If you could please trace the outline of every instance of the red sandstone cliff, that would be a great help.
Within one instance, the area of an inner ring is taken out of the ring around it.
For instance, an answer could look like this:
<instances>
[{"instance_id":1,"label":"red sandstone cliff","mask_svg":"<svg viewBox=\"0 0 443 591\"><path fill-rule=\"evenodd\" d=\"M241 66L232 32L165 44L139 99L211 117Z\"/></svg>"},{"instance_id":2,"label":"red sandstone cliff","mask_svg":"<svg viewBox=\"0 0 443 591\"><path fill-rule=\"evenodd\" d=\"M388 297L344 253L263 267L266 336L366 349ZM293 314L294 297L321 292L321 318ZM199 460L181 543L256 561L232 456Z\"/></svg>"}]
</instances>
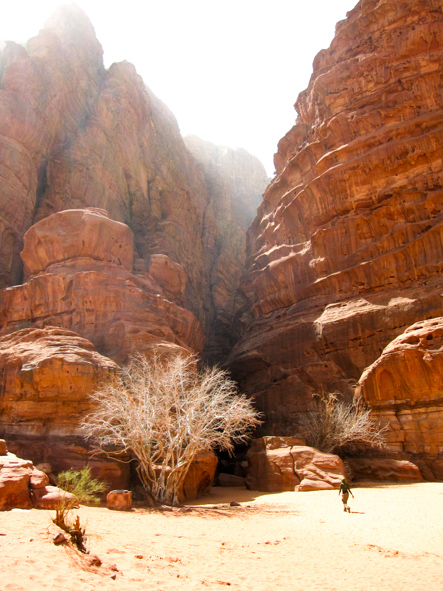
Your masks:
<instances>
[{"instance_id":1,"label":"red sandstone cliff","mask_svg":"<svg viewBox=\"0 0 443 591\"><path fill-rule=\"evenodd\" d=\"M4 148L0 161L7 183L3 184L0 201L5 207L2 213L3 222L4 284L18 284L20 266L14 251L20 251L24 232L34 223L52 213L66 209L97 207L106 209L112 219L129 224L135 233L136 254L149 265L150 254L163 253L183 267L189 278L183 303L197 311L201 310L205 294L197 287L204 283L205 274L200 236L204 210L208 197L204 178L183 143L174 117L162 103L148 91L130 63L113 64L107 72L103 67L101 46L96 39L92 25L81 10L72 6L59 8L37 37L30 40L26 49L10 42L4 50L0 100L0 132ZM12 256L6 251L9 244L15 248Z\"/></svg>"},{"instance_id":2,"label":"red sandstone cliff","mask_svg":"<svg viewBox=\"0 0 443 591\"><path fill-rule=\"evenodd\" d=\"M233 346L231 328L232 320L239 306L239 301L235 297L245 263L246 239L246 232L257 212L267 180L264 168L258 159L242 149L235 150L222 146L217 146L194 136L186 136L185 143L195 158L203 167L204 175L209 191L209 202L205 211L204 228L204 254L210 273L210 291L212 315L205 353L207 359L218 362L228 355Z\"/></svg>"},{"instance_id":3,"label":"red sandstone cliff","mask_svg":"<svg viewBox=\"0 0 443 591\"><path fill-rule=\"evenodd\" d=\"M149 91L131 64L124 62L103 68L102 49L87 17L77 6L60 7L38 35L29 41L26 48L9 41L0 56L0 430L17 452L34 453L33 460L56 462L56 469L81 464L88 456L76 427L89 407L87 396L108 369L125 360L129 354L152 349L202 351L208 339L212 356L224 354L226 335L217 343L214 338L220 318L225 331L234 309L233 301L244 256L244 235L266 183L264 167L244 151L234 158L232 166L223 167L219 185L212 184L211 159L195 158L184 144L176 120L166 106ZM115 464L102 468L115 472ZM128 475L114 474L113 481Z\"/></svg>"},{"instance_id":4,"label":"red sandstone cliff","mask_svg":"<svg viewBox=\"0 0 443 591\"><path fill-rule=\"evenodd\" d=\"M25 279L23 284L0 291L0 334L9 334L25 326L41 328L53 326L69 329L90 340L101 353L120 363L124 362L129 355L155 348L188 350L199 353L203 348L204 338L197 318L188 310L171 301L168 294L155 279L155 273L133 273L134 236L128 225L111 220L104 210L92 209L66 210L51 215L37 222L24 236L24 247L21 255L24 263ZM169 273L170 278L174 277L172 268Z\"/></svg>"},{"instance_id":5,"label":"red sandstone cliff","mask_svg":"<svg viewBox=\"0 0 443 591\"><path fill-rule=\"evenodd\" d=\"M292 432L299 412L310 406L312 392L337 389L350 396L364 369L375 361L386 346L414 322L443 315L442 277L443 265L443 91L441 69L443 49L443 14L440 0L410 0L406 1L362 0L337 27L332 46L317 55L308 89L300 94L296 103L297 123L280 142L275 159L277 174L264 195L264 200L249 232L247 271L241 287L248 303L243 312L241 338L230 358L243 387L255 396L261 409L266 412L268 433ZM421 451L420 446L409 446L410 451ZM441 400L441 392L430 397Z\"/></svg>"},{"instance_id":6,"label":"red sandstone cliff","mask_svg":"<svg viewBox=\"0 0 443 591\"><path fill-rule=\"evenodd\" d=\"M213 200L203 170L185 146L173 115L146 87L132 65L126 62L114 64L106 71L103 66L102 50L89 20L78 7L60 7L37 37L30 40L25 48L12 42L8 43L1 56L0 117L0 205L0 288L20 283L22 275L20 256L24 233L35 223L53 213L68 209L95 207L107 210L111 219L128 224L134 233L134 270L136 274L148 273L156 279L172 302L191 311L199 320L206 335L213 330L211 323L217 315L212 294L214 260L210 253L203 251L208 243L228 240L231 231L229 215L216 226L207 224L206 219ZM245 191L228 197L250 200L249 193L256 194L256 178L252 175L245 182ZM238 266L238 261L228 258L224 264ZM262 166L262 191L267 183ZM235 257L242 253L231 251L229 255Z\"/></svg>"}]
</instances>

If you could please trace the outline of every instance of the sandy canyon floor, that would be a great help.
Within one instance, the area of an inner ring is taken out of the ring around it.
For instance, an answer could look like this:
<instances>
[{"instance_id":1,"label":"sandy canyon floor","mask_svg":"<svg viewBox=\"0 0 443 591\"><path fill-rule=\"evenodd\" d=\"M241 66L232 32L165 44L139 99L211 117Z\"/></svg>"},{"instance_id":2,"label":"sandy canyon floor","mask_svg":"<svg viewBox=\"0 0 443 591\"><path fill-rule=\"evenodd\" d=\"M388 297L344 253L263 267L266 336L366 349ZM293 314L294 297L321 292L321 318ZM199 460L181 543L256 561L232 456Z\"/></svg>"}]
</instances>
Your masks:
<instances>
[{"instance_id":1,"label":"sandy canyon floor","mask_svg":"<svg viewBox=\"0 0 443 591\"><path fill-rule=\"evenodd\" d=\"M58 530L51 523L52 511L37 510L0 512L0 591L41 590L53 587L65 591L114 590L219 590L227 588L252 591L340 590L346 588L361 591L405 589L433 591L443 589L443 483L422 483L408 485L386 484L355 486L350 514L344 513L337 491L267 494L236 488L226 489L214 488L211 496L201 499L187 511L160 512L139 508L126 512L116 512L103 508L81 507L78 513L87 526L89 550L104 562L100 567L91 565L89 559L66 545L54 546L51 535ZM229 507L230 500L240 502L241 506Z\"/></svg>"}]
</instances>

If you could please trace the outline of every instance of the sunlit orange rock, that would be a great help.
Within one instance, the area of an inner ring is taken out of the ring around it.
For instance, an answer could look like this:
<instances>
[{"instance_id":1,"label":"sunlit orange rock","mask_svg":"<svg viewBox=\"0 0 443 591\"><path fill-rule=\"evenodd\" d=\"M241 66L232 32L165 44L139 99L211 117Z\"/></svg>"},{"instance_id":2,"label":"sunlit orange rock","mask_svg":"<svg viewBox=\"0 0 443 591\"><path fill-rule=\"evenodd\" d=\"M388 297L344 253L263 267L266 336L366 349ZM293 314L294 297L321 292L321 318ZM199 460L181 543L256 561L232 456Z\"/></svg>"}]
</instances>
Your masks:
<instances>
[{"instance_id":1,"label":"sunlit orange rock","mask_svg":"<svg viewBox=\"0 0 443 591\"><path fill-rule=\"evenodd\" d=\"M255 214L255 208L266 185L265 170L257 160L242 150L224 152L216 147L219 185L212 185L211 157L205 161L192 155L182 139L174 114L149 90L130 62L114 63L107 71L103 65L103 52L88 18L78 6L60 6L37 35L25 47L9 41L0 58L0 177L0 288L16 285L22 281L22 265L19 254L23 247L23 237L32 225L54 213L66 210L93 208L105 209L112 220L126 224L134 234L134 270L138 273L150 273L169 300L191 312L199 321L209 344L215 340L216 326L220 319L225 332L235 308L232 304L244 256L244 232ZM117 263L119 257L124 267L133 264L113 251L107 251ZM228 338L225 333L222 345L210 346L219 355Z\"/></svg>"},{"instance_id":2,"label":"sunlit orange rock","mask_svg":"<svg viewBox=\"0 0 443 591\"><path fill-rule=\"evenodd\" d=\"M102 380L114 373L118 366L111 360L97 353L92 343L69 330L50 327L42 329L27 328L0 338L0 432L8 441L9 449L20 456L29 458L36 464L42 462L49 463L55 473L71 468L80 469L88 462L95 477L100 475L111 485L126 486L129 478L129 470L126 464L98 457L90 458L84 439L79 430L81 420L91 409L90 394ZM42 481L34 482L31 474L31 483L38 488L49 483L47 477Z\"/></svg>"},{"instance_id":3,"label":"sunlit orange rock","mask_svg":"<svg viewBox=\"0 0 443 591\"><path fill-rule=\"evenodd\" d=\"M125 224L110 220L106 211L91 208L82 210L67 210L49 216L31 227L26 234L23 250L21 254L24 265L25 277L43 273L51 265L75 258L84 258L111 263L132 271L134 254L133 249L133 234L129 227Z\"/></svg>"},{"instance_id":4,"label":"sunlit orange rock","mask_svg":"<svg viewBox=\"0 0 443 591\"><path fill-rule=\"evenodd\" d=\"M18 457L5 449L1 451L6 453L0 453L0 511L14 509L14 508L29 509L33 507L40 508L48 508L53 509L56 505L56 501L63 497L75 498L71 494L61 490L56 487L48 485L48 476L35 468L32 461Z\"/></svg>"},{"instance_id":5,"label":"sunlit orange rock","mask_svg":"<svg viewBox=\"0 0 443 591\"><path fill-rule=\"evenodd\" d=\"M389 448L393 451L402 451L425 454L436 458L443 450L443 317L415 323L389 344L378 359L362 373L355 395L362 397L371 407L375 417L388 426L387 440ZM428 464L432 471L432 463Z\"/></svg>"},{"instance_id":6,"label":"sunlit orange rock","mask_svg":"<svg viewBox=\"0 0 443 591\"><path fill-rule=\"evenodd\" d=\"M381 481L404 482L420 482L424 480L418 466L409 461L384 458L364 457L347 458L348 464L352 471L354 481Z\"/></svg>"},{"instance_id":7,"label":"sunlit orange rock","mask_svg":"<svg viewBox=\"0 0 443 591\"><path fill-rule=\"evenodd\" d=\"M79 427L79 421L90 406L87 397L97 386L100 381L115 371L117 367L114 362L96 352L91 342L71 331L59 328L49 327L44 329L26 328L0 338L0 423L2 432L6 432L6 438L11 446L10 434L22 436L33 436L39 433L43 436L50 435L75 436Z\"/></svg>"},{"instance_id":8,"label":"sunlit orange rock","mask_svg":"<svg viewBox=\"0 0 443 591\"><path fill-rule=\"evenodd\" d=\"M341 459L336 455L322 452L317 449L305 445L303 439L292 437L286 437L266 436L252 441L248 454L248 474L246 480L246 486L251 489L270 492L295 491L329 490L338 488L341 480L346 475L344 465Z\"/></svg>"},{"instance_id":9,"label":"sunlit orange rock","mask_svg":"<svg viewBox=\"0 0 443 591\"><path fill-rule=\"evenodd\" d=\"M101 374L102 364L123 363L131 353L151 350L202 353L206 338L213 356L226 354L227 330L236 308L234 298L244 254L244 233L267 180L259 161L240 150L219 179L221 186L212 186L211 162L194 157L183 141L174 115L146 86L132 65L124 61L104 69L102 49L87 16L75 5L61 7L26 47L9 41L0 56L0 331L5 351L0 360L0 370L9 387L2 391L0 427L11 436L11 448L19 452L31 437L36 461L49 462L55 473L71 466L79 469L88 461L93 473L118 488L126 487L129 469L91 455L84 443L75 437L75 428L88 405L87 396ZM73 354L84 374L82 383L70 384L65 373ZM37 365L30 374L9 366L11 354L19 361L35 354ZM214 346L217 324L223 324L224 336ZM72 341L86 339L88 355ZM26 348L33 338L32 353ZM194 490L201 490L197 477ZM45 404L37 403L45 395Z\"/></svg>"},{"instance_id":10,"label":"sunlit orange rock","mask_svg":"<svg viewBox=\"0 0 443 591\"><path fill-rule=\"evenodd\" d=\"M264 199L248 235L247 271L240 289L248 301L236 323L242 330L242 336L231 355L230 363L246 392L252 393L266 416L266 433L294 434L298 415L312 405L311 394L337 390L350 397L363 371L379 357L384 348L414 322L443 316L443 199L442 136L443 96L441 89L441 65L443 49L443 17L440 0L410 0L401 3L361 0L338 26L330 47L317 55L309 86L296 101L297 123L280 142L275 161L277 174L265 192Z\"/></svg>"},{"instance_id":11,"label":"sunlit orange rock","mask_svg":"<svg viewBox=\"0 0 443 591\"><path fill-rule=\"evenodd\" d=\"M106 499L108 509L119 510L130 510L132 506L132 492L128 490L113 490L108 493Z\"/></svg>"},{"instance_id":12,"label":"sunlit orange rock","mask_svg":"<svg viewBox=\"0 0 443 591\"><path fill-rule=\"evenodd\" d=\"M25 326L42 327L55 326L72 330L91 341L100 352L119 362L126 361L130 353L139 353L157 347L200 352L204 342L199 322L191 312L173 303L148 273L132 274L133 233L126 225L110 220L105 211L88 210L66 210L49 216L36 223L25 235L22 257L29 275L24 284L0 291L0 334L6 334Z\"/></svg>"}]
</instances>

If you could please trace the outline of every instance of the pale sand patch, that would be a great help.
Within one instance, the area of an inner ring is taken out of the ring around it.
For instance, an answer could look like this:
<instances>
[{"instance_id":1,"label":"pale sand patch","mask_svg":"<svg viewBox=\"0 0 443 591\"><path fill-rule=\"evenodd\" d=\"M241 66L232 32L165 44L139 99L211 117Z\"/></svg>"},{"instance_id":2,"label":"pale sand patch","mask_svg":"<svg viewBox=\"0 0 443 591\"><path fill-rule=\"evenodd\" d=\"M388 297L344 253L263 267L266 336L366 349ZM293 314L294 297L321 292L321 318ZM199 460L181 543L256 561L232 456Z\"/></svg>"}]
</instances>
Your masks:
<instances>
[{"instance_id":1,"label":"pale sand patch","mask_svg":"<svg viewBox=\"0 0 443 591\"><path fill-rule=\"evenodd\" d=\"M115 581L110 578L112 571L105 567L86 569L81 557L63 547L53 546L51 539L54 526L50 525L51 511L0 512L0 539L0 591L23 590L39 591L52 586L63 591L116 590L185 590L229 588L252 591L341 590L345 588L361 591L405 589L433 591L443 589L443 483L421 483L406 485L375 485L354 488L355 499L351 501L352 514L344 513L337 491L267 494L238 489L213 489L213 494L195 503L193 511L160 513L139 508L127 513L109 511L105 508L81 507L79 514L87 523L89 549L105 562L114 563L118 568ZM221 506L232 500L241 501L242 507Z\"/></svg>"}]
</instances>

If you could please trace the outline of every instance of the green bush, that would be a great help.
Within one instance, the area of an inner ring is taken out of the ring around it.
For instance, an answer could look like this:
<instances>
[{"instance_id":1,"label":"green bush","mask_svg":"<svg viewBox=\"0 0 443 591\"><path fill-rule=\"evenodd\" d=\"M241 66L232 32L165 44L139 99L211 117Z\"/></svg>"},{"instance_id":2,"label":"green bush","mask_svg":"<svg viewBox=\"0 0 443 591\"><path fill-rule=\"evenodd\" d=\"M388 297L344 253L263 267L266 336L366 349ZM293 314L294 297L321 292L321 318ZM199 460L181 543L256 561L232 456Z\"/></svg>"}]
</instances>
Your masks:
<instances>
[{"instance_id":1,"label":"green bush","mask_svg":"<svg viewBox=\"0 0 443 591\"><path fill-rule=\"evenodd\" d=\"M100 499L99 495L106 490L107 484L91 477L91 471L89 465L79 470L72 469L59 473L57 480L58 487L74 496L61 496L56 507L56 515L53 521L56 525L65 531L70 534L72 540L81 551L86 552L85 543L85 528L80 526L80 518L77 516L74 522L72 519L71 512L79 503L84 504L97 504Z\"/></svg>"}]
</instances>

